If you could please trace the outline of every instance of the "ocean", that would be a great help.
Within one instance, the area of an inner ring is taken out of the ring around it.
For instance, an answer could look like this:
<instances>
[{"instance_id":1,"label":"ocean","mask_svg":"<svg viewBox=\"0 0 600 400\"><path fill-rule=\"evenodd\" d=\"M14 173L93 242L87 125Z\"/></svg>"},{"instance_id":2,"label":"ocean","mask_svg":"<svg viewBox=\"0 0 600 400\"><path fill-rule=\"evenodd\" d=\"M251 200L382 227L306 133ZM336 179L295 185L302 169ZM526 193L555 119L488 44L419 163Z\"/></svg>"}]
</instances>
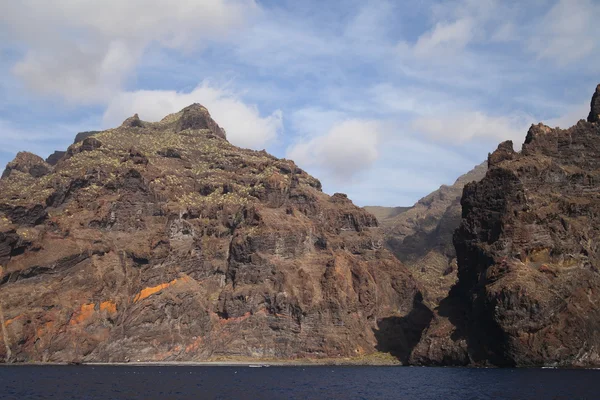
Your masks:
<instances>
[{"instance_id":1,"label":"ocean","mask_svg":"<svg viewBox=\"0 0 600 400\"><path fill-rule=\"evenodd\" d=\"M246 366L225 367L203 366L2 366L0 370L0 399L54 399L58 400L75 399L105 400L134 399L380 399L427 399L458 400L481 399L600 399L600 371L590 370L429 368L405 367L338 367L328 366L251 368Z\"/></svg>"}]
</instances>

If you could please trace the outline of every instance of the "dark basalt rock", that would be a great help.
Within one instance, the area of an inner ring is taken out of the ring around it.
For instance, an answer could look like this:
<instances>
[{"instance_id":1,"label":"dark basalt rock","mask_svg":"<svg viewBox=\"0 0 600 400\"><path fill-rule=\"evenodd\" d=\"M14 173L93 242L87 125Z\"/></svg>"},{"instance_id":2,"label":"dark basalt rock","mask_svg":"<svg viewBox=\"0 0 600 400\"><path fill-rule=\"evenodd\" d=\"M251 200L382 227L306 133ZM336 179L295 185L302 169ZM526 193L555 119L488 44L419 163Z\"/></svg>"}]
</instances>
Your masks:
<instances>
[{"instance_id":1,"label":"dark basalt rock","mask_svg":"<svg viewBox=\"0 0 600 400\"><path fill-rule=\"evenodd\" d=\"M215 135L223 139L226 139L225 131L212 119L207 109L199 104L195 103L183 109L177 123L176 128L177 131L181 131L189 129L194 130L210 130Z\"/></svg>"},{"instance_id":2,"label":"dark basalt rock","mask_svg":"<svg viewBox=\"0 0 600 400\"><path fill-rule=\"evenodd\" d=\"M508 366L600 366L600 250L594 245L600 238L600 124L591 117L590 122L582 121L568 129L552 129L541 124L533 126L529 131L521 153L510 152L505 144L490 156L490 168L484 180L465 186L462 199L463 221L453 236L458 260L458 283L450 296L465 304L465 320L462 329L472 363ZM592 105L592 114L596 113L596 92Z\"/></svg>"},{"instance_id":3,"label":"dark basalt rock","mask_svg":"<svg viewBox=\"0 0 600 400\"><path fill-rule=\"evenodd\" d=\"M166 148L168 149L160 150L157 153L157 154L167 158L176 158L180 159L182 157L181 156L180 152L175 149L171 148Z\"/></svg>"},{"instance_id":4,"label":"dark basalt rock","mask_svg":"<svg viewBox=\"0 0 600 400\"><path fill-rule=\"evenodd\" d=\"M93 137L89 137L89 138L84 139L80 148L80 151L84 152L87 151L92 151L97 149L101 147L102 143L97 139Z\"/></svg>"},{"instance_id":5,"label":"dark basalt rock","mask_svg":"<svg viewBox=\"0 0 600 400\"><path fill-rule=\"evenodd\" d=\"M63 158L67 158L71 157L74 153L67 151L59 151L57 150L46 159L46 163L52 166L57 165ZM73 144L76 144L84 141L84 140L93 136L101 131L87 131L85 132L81 132L77 134L74 140Z\"/></svg>"},{"instance_id":6,"label":"dark basalt rock","mask_svg":"<svg viewBox=\"0 0 600 400\"><path fill-rule=\"evenodd\" d=\"M122 124L121 126L124 127L136 128L140 128L144 126L143 122L140 119L137 113L131 117L127 118Z\"/></svg>"},{"instance_id":7,"label":"dark basalt rock","mask_svg":"<svg viewBox=\"0 0 600 400\"><path fill-rule=\"evenodd\" d=\"M130 160L135 164L147 165L149 161L147 157L141 152L134 148L130 148L132 149L129 149L128 155L121 160L124 162Z\"/></svg>"},{"instance_id":8,"label":"dark basalt rock","mask_svg":"<svg viewBox=\"0 0 600 400\"><path fill-rule=\"evenodd\" d=\"M513 141L505 141L498 146L497 150L492 153L488 155L488 168L507 160L512 160L515 156L515 152L513 148Z\"/></svg>"},{"instance_id":9,"label":"dark basalt rock","mask_svg":"<svg viewBox=\"0 0 600 400\"><path fill-rule=\"evenodd\" d=\"M66 155L66 151L55 151L54 153L49 156L46 160L46 163L50 164L48 165L54 166Z\"/></svg>"},{"instance_id":10,"label":"dark basalt rock","mask_svg":"<svg viewBox=\"0 0 600 400\"><path fill-rule=\"evenodd\" d=\"M349 200L347 195L343 193L334 193L331 198L330 201L336 203L344 203L351 202L351 200Z\"/></svg>"}]
</instances>

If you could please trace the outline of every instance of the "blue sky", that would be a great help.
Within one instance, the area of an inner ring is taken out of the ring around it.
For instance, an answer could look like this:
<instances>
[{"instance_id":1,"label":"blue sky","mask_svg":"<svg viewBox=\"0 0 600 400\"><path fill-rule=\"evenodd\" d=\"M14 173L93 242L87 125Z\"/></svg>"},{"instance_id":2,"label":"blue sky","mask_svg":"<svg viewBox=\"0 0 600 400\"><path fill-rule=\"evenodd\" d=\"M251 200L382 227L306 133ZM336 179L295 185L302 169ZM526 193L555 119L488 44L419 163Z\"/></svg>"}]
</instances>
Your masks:
<instances>
[{"instance_id":1,"label":"blue sky","mask_svg":"<svg viewBox=\"0 0 600 400\"><path fill-rule=\"evenodd\" d=\"M110 128L137 112L143 120L154 121L197 101L207 107L235 145L268 151L279 157L289 158L321 180L327 193L345 192L359 205L409 205L443 184L448 184L486 158L501 140L513 139L518 150L531 123L543 122L564 128L587 116L591 95L600 78L600 3L589 0L532 0L526 1L472 0L439 1L419 0L393 1L181 0L175 3L168 0L49 0L0 3L0 165L9 162L20 149L46 156L56 149L66 149L78 131Z\"/></svg>"}]
</instances>

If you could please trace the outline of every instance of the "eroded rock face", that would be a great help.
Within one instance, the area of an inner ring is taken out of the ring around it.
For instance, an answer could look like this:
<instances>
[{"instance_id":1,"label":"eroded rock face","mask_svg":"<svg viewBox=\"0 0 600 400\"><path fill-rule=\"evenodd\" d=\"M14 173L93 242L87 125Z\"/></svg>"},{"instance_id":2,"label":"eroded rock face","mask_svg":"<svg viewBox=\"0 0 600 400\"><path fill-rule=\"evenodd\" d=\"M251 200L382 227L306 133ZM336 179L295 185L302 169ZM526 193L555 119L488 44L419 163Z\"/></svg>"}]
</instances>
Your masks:
<instances>
[{"instance_id":1,"label":"eroded rock face","mask_svg":"<svg viewBox=\"0 0 600 400\"><path fill-rule=\"evenodd\" d=\"M193 105L154 124L132 118L118 128L97 133L73 144L53 167L34 157L18 156L8 174L0 180L0 315L0 361L115 361L206 360L226 357L287 359L360 356L389 348L390 334L403 340L399 350L407 357L415 343L430 317L411 274L383 247L374 216L357 207L342 193L330 197L321 191L321 183L290 162L262 152L240 149L226 142L225 135L202 106ZM46 165L46 174L31 173L32 166Z\"/></svg>"},{"instance_id":2,"label":"eroded rock face","mask_svg":"<svg viewBox=\"0 0 600 400\"><path fill-rule=\"evenodd\" d=\"M553 129L542 124L533 125L528 132L520 154L514 151L512 141L501 143L488 159L488 170L483 180L466 184L462 197L462 221L453 236L458 265L458 282L434 310L433 318L410 355L409 362L416 365L465 365L597 367L600 363L600 310L597 304L600 297L599 253L596 244L600 235L599 221L600 209L600 123L597 118L598 87L591 103L590 116L569 129Z\"/></svg>"},{"instance_id":3,"label":"eroded rock face","mask_svg":"<svg viewBox=\"0 0 600 400\"><path fill-rule=\"evenodd\" d=\"M206 108L199 104L195 103L183 109L177 119L176 131L183 131L187 129L192 129L196 130L200 129L204 130L208 130L220 138L226 139L226 135L224 130L216 124L216 123L210 116Z\"/></svg>"},{"instance_id":4,"label":"eroded rock face","mask_svg":"<svg viewBox=\"0 0 600 400\"><path fill-rule=\"evenodd\" d=\"M484 180L466 185L462 199L463 220L454 237L458 259L459 281L453 292L454 298L464 302L467 318L463 326L471 361L478 364L519 365L596 366L600 364L600 254L597 244L600 238L600 125L594 117L565 130L550 128L541 124L533 126L529 131L521 153L512 152L512 144L502 144L489 158L490 168ZM592 114L596 116L597 91L592 104Z\"/></svg>"},{"instance_id":5,"label":"eroded rock face","mask_svg":"<svg viewBox=\"0 0 600 400\"><path fill-rule=\"evenodd\" d=\"M66 151L54 151L51 155L47 157L46 162L47 163L52 166L56 165L66 154Z\"/></svg>"}]
</instances>

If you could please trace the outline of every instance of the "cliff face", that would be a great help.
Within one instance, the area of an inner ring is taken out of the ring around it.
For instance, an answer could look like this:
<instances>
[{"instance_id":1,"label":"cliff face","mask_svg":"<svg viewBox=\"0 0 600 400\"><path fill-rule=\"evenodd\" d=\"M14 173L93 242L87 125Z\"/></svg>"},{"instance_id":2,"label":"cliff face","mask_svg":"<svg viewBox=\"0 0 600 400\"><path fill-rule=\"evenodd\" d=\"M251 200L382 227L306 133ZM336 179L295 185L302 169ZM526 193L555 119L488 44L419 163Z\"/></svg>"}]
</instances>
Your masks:
<instances>
[{"instance_id":1,"label":"cliff face","mask_svg":"<svg viewBox=\"0 0 600 400\"><path fill-rule=\"evenodd\" d=\"M599 86L592 102L592 111L589 118L566 130L552 128L539 124L530 128L520 153L515 153L511 142L502 143L489 158L489 170L483 181L466 185L462 199L463 221L454 236L459 268L459 281L453 292L454 297L467 304L465 328L469 354L473 363L525 366L529 365L596 366L600 364L600 250L597 244L600 238L600 125L597 114Z\"/></svg>"},{"instance_id":2,"label":"cliff face","mask_svg":"<svg viewBox=\"0 0 600 400\"><path fill-rule=\"evenodd\" d=\"M0 184L0 359L11 361L115 361L207 360L222 357L265 358L346 357L359 356L391 348L406 358L428 320L428 310L421 305L418 287L405 267L384 248L382 239L375 230L376 219L341 194L324 195L320 183L290 161L278 159L266 153L241 149L228 143L224 132L201 105L193 105L154 124L132 117L115 129L89 134L47 162L30 153L20 153L7 167Z\"/></svg>"}]
</instances>

